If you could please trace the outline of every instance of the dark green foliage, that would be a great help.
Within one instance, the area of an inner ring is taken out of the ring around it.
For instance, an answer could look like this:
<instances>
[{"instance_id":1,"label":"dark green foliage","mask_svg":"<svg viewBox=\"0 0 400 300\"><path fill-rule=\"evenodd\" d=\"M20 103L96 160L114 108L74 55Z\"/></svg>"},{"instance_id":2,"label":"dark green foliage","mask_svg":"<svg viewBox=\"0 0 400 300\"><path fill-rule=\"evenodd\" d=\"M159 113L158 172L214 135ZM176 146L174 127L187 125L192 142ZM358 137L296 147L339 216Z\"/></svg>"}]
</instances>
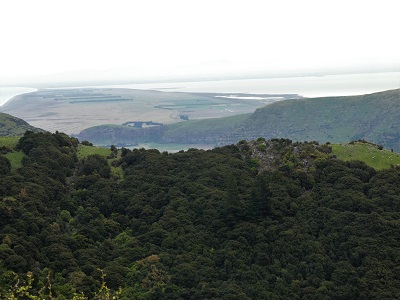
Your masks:
<instances>
[{"instance_id":1,"label":"dark green foliage","mask_svg":"<svg viewBox=\"0 0 400 300\"><path fill-rule=\"evenodd\" d=\"M81 142L82 145L89 146L93 146L93 144L86 140L85 140Z\"/></svg>"},{"instance_id":2,"label":"dark green foliage","mask_svg":"<svg viewBox=\"0 0 400 300\"><path fill-rule=\"evenodd\" d=\"M11 164L9 160L5 157L0 155L0 176L3 175L5 175L11 171Z\"/></svg>"},{"instance_id":3,"label":"dark green foliage","mask_svg":"<svg viewBox=\"0 0 400 300\"><path fill-rule=\"evenodd\" d=\"M98 155L90 155L76 163L74 142L61 134L27 134L19 144L26 154L22 168L0 175L0 299L14 283L14 271L22 276L29 271L34 272L35 280L32 290L37 292L47 283L50 269L53 298L72 297L74 291L83 292L92 299L100 287L101 269L105 272L107 285L114 291L122 287L122 299L397 299L400 292L399 278L400 234L400 168L377 171L360 162L344 162L331 157L329 147L314 142L296 143L286 139L264 140L245 142L208 151L192 149L173 154L141 149L122 149L120 159L113 164L124 169L124 179L113 178L107 159Z\"/></svg>"},{"instance_id":4,"label":"dark green foliage","mask_svg":"<svg viewBox=\"0 0 400 300\"><path fill-rule=\"evenodd\" d=\"M22 161L23 165L27 167L32 166L38 169L42 169L42 174L45 169L48 176L51 178L61 182L65 181L66 177L71 176L77 160L76 150L77 142L75 138L70 138L64 134L56 132L55 134L47 133L36 133L27 131L23 137L19 141L17 148L23 151L26 155Z\"/></svg>"},{"instance_id":5,"label":"dark green foliage","mask_svg":"<svg viewBox=\"0 0 400 300\"><path fill-rule=\"evenodd\" d=\"M77 146L75 139L69 137L65 134L57 132L54 135L48 132L36 133L29 131L27 131L24 136L20 138L17 148L18 149L22 150L25 154L29 154L30 150L39 147L45 147L51 145L59 148L66 147ZM70 148L65 148L66 151L70 151Z\"/></svg>"},{"instance_id":6,"label":"dark green foliage","mask_svg":"<svg viewBox=\"0 0 400 300\"><path fill-rule=\"evenodd\" d=\"M78 167L78 175L92 175L97 174L101 177L106 178L110 177L111 169L106 159L98 154L93 154L95 155L90 155L86 158L81 161Z\"/></svg>"},{"instance_id":7,"label":"dark green foliage","mask_svg":"<svg viewBox=\"0 0 400 300\"><path fill-rule=\"evenodd\" d=\"M13 151L11 147L7 145L3 145L5 146L1 146L0 149L0 154L4 154L11 153Z\"/></svg>"}]
</instances>

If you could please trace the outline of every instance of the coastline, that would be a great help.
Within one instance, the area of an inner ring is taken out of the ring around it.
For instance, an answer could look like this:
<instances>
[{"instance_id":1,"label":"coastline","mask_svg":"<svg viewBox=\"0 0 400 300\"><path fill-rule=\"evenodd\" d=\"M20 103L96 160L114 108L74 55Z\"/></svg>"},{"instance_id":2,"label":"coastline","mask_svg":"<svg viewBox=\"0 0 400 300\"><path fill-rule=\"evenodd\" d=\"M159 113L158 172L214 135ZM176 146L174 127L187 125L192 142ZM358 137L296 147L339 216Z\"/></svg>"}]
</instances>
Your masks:
<instances>
[{"instance_id":1,"label":"coastline","mask_svg":"<svg viewBox=\"0 0 400 300\"><path fill-rule=\"evenodd\" d=\"M166 91L171 92L202 93L229 93L233 94L237 93L246 94L297 94L307 98L322 97L360 95L378 92L386 90L396 89L400 87L400 71L390 72L356 73L313 76L275 77L248 79L207 80L197 81L161 82L145 83L90 85L91 84L69 87L67 88L118 88L144 90Z\"/></svg>"},{"instance_id":2,"label":"coastline","mask_svg":"<svg viewBox=\"0 0 400 300\"><path fill-rule=\"evenodd\" d=\"M0 108L11 101L15 97L24 94L34 92L39 90L35 88L21 87L0 87Z\"/></svg>"},{"instance_id":3,"label":"coastline","mask_svg":"<svg viewBox=\"0 0 400 300\"><path fill-rule=\"evenodd\" d=\"M338 74L334 74L315 76L310 75L300 76L250 78L215 80L183 81L166 81L143 83L99 84L94 84L86 83L70 85L60 85L50 84L37 88L0 86L0 108L17 96L43 89L53 90L54 89L76 89L99 88L112 88L142 90L195 93L215 93L268 94L297 94L307 98L320 97L359 95L400 88L400 71L392 71L390 72L354 73Z\"/></svg>"}]
</instances>

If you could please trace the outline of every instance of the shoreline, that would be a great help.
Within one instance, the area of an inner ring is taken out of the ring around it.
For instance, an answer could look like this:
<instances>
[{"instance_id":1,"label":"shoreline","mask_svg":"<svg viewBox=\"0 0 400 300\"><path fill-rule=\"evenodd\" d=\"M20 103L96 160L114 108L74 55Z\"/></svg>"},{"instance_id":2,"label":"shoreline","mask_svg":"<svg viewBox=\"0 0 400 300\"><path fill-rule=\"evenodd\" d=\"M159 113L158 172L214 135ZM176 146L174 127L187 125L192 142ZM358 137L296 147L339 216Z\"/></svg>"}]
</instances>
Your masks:
<instances>
[{"instance_id":1,"label":"shoreline","mask_svg":"<svg viewBox=\"0 0 400 300\"><path fill-rule=\"evenodd\" d=\"M29 93L38 91L39 90L35 88L23 87L0 87L0 108L12 101L12 99L18 96Z\"/></svg>"},{"instance_id":2,"label":"shoreline","mask_svg":"<svg viewBox=\"0 0 400 300\"><path fill-rule=\"evenodd\" d=\"M237 93L244 94L295 94L300 95L306 98L348 96L368 94L382 91L400 88L400 72L394 71L392 72L379 72L355 74L341 74L317 76L275 77L248 79L203 80L199 81L166 82L96 85L85 84L78 86L68 87L68 89L77 88L116 88L159 91L195 93L226 93L233 94ZM62 87L56 88L52 87L51 89L66 88Z\"/></svg>"},{"instance_id":3,"label":"shoreline","mask_svg":"<svg viewBox=\"0 0 400 300\"><path fill-rule=\"evenodd\" d=\"M70 86L49 84L40 88L24 87L14 87L0 86L0 108L11 101L13 97L43 89L49 90L60 89L114 88L127 89L195 93L219 93L264 94L297 94L307 98L337 96L346 96L367 94L387 90L400 88L400 71L393 71L391 72L381 72L341 74L332 74L320 76L303 76L273 77L230 79L187 81L136 83L106 84L97 84L83 83Z\"/></svg>"}]
</instances>

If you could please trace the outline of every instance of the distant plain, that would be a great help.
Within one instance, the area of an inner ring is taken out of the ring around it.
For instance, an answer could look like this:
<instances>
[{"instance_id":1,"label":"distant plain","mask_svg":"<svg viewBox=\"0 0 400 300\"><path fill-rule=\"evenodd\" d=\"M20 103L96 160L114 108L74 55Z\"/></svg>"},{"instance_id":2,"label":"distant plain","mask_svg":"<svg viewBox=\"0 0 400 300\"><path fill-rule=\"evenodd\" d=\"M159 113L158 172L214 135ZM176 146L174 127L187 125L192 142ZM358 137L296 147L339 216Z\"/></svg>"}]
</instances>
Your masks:
<instances>
[{"instance_id":1,"label":"distant plain","mask_svg":"<svg viewBox=\"0 0 400 300\"><path fill-rule=\"evenodd\" d=\"M84 129L89 127L106 124L112 124L121 125L128 122L147 122L151 121L166 124L174 123L189 119L217 118L252 112L256 109L274 101L300 97L296 95L254 95L250 94L240 95L236 98L219 97L232 95L230 94L191 93L173 92L165 92L150 90L143 90L108 88L75 88L73 89L45 89L30 93L20 95L15 97L0 108L0 111L13 115L26 121L32 125L53 132L58 131L70 134L77 134ZM246 97L256 96L253 100Z\"/></svg>"}]
</instances>

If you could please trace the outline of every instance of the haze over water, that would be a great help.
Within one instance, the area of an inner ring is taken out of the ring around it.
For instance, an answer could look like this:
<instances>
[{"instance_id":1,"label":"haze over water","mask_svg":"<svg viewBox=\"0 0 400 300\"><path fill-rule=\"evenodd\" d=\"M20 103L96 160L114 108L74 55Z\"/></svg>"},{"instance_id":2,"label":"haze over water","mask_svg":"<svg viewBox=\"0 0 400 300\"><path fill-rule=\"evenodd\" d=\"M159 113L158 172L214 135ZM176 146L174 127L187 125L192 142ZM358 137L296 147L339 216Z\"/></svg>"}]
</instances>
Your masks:
<instances>
[{"instance_id":1,"label":"haze over water","mask_svg":"<svg viewBox=\"0 0 400 300\"><path fill-rule=\"evenodd\" d=\"M112 85L89 85L77 86L74 88L93 88L97 87L138 89L180 92L228 93L229 94L241 93L254 94L297 94L306 97L344 96L365 94L387 90L400 88L400 72L387 72L383 73L345 74L336 75L314 76L285 77L275 78L244 79L226 80L193 81L171 82L164 82ZM31 87L0 87L0 107L15 96L26 93L38 90ZM65 88L65 86L61 86L58 88Z\"/></svg>"},{"instance_id":2,"label":"haze over water","mask_svg":"<svg viewBox=\"0 0 400 300\"><path fill-rule=\"evenodd\" d=\"M115 85L106 85L101 87L120 88L143 89L148 89L164 91L223 93L272 94L298 94L307 97L341 96L365 94L387 90L400 88L400 72L387 72L383 73L347 74L336 75L316 76L294 77L270 78L203 81L172 82L164 83L131 84Z\"/></svg>"},{"instance_id":3,"label":"haze over water","mask_svg":"<svg viewBox=\"0 0 400 300\"><path fill-rule=\"evenodd\" d=\"M147 85L134 85L133 88L172 88L176 91L189 91L237 93L296 93L307 97L361 94L396 88L399 84L399 75L366 72L400 72L400 45L398 37L398 1L362 1L362 14L359 1L338 0L327 3L315 0L305 1L246 1L212 0L194 1L171 0L139 1L121 0L115 4L108 1L80 1L23 0L19 1L0 1L0 10L6 12L0 19L0 26L7 29L2 32L1 40L5 46L0 50L0 86L55 87L59 86L153 82L159 83ZM174 79L184 81L215 78L262 78L266 78L188 83L159 84ZM301 74L350 74L350 72L362 75L332 75L321 77L289 77ZM275 78L277 73L288 78Z\"/></svg>"},{"instance_id":4,"label":"haze over water","mask_svg":"<svg viewBox=\"0 0 400 300\"><path fill-rule=\"evenodd\" d=\"M0 107L8 101L15 96L26 93L32 92L38 90L34 88L24 87L0 87Z\"/></svg>"}]
</instances>

